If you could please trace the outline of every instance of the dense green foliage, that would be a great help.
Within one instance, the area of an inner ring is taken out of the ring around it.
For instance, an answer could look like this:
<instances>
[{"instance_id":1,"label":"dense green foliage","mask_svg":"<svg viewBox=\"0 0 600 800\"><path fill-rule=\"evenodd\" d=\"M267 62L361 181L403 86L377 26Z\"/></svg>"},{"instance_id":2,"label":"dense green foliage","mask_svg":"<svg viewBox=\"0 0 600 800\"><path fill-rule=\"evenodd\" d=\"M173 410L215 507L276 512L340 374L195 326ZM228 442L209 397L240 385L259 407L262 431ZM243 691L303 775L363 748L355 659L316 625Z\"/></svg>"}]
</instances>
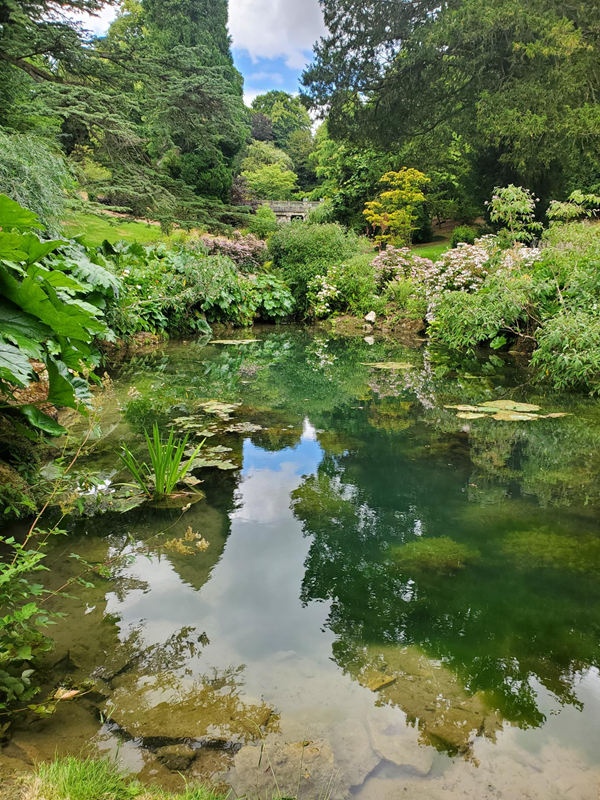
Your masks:
<instances>
[{"instance_id":1,"label":"dense green foliage","mask_svg":"<svg viewBox=\"0 0 600 800\"><path fill-rule=\"evenodd\" d=\"M72 187L73 179L61 154L56 147L53 151L41 138L34 135L7 135L0 130L0 191L36 214L45 228L55 235L60 233L65 207L66 191Z\"/></svg>"},{"instance_id":2,"label":"dense green foliage","mask_svg":"<svg viewBox=\"0 0 600 800\"><path fill-rule=\"evenodd\" d=\"M99 364L99 354L94 345L95 339L111 339L111 332L104 319L102 311L107 302L117 298L120 285L101 256L92 256L80 246L61 240L43 240L33 231L42 227L36 215L20 206L5 195L0 195L0 354L0 392L3 397L4 413L12 417L17 412L34 426L54 436L62 432L61 427L25 396L18 393L18 388L24 389L37 378L29 359L35 359L43 363L48 376L48 390L44 402L54 405L82 409L89 402L90 396L86 373Z\"/></svg>"},{"instance_id":3,"label":"dense green foliage","mask_svg":"<svg viewBox=\"0 0 600 800\"><path fill-rule=\"evenodd\" d=\"M276 232L278 227L277 217L268 204L262 204L257 210L255 215L249 220L249 229L251 233L263 239Z\"/></svg>"},{"instance_id":4,"label":"dense green foliage","mask_svg":"<svg viewBox=\"0 0 600 800\"><path fill-rule=\"evenodd\" d=\"M544 198L578 186L592 192L598 180L597 162L600 145L598 103L598 9L579 3L567 5L556 0L544 0L526 5L517 0L467 0L441 5L430 0L407 3L349 3L345 0L324 0L323 7L329 34L315 47L315 60L302 79L315 107L328 109L330 133L360 145L377 146L386 151L418 142L422 150L437 153L439 164L457 135L468 145L467 158L478 179L480 204L495 186L515 182L528 187ZM417 160L409 166L424 168Z\"/></svg>"},{"instance_id":5,"label":"dense green foliage","mask_svg":"<svg viewBox=\"0 0 600 800\"><path fill-rule=\"evenodd\" d=\"M310 281L324 268L339 263L355 254L357 245L356 237L337 224L312 225L300 222L282 226L271 238L269 246L274 268L278 270L292 291L300 309L305 311L307 302L307 294Z\"/></svg>"},{"instance_id":6,"label":"dense green foliage","mask_svg":"<svg viewBox=\"0 0 600 800\"><path fill-rule=\"evenodd\" d=\"M248 155L251 159L256 152L267 154L269 143L271 152L280 154L276 161L273 157L264 165L271 166L276 163L296 174L299 192L305 193L313 189L317 182L312 156L315 146L309 115L299 99L285 92L273 90L255 98L252 104L253 113L252 122L252 141L248 149ZM296 188L295 181L286 185L275 182L269 196L263 195L267 199L280 200L291 199L292 191ZM248 156L242 164L246 179L248 168ZM278 190L284 193L277 197ZM274 169L270 173L275 175Z\"/></svg>"},{"instance_id":7,"label":"dense green foliage","mask_svg":"<svg viewBox=\"0 0 600 800\"><path fill-rule=\"evenodd\" d=\"M458 244L463 243L474 245L476 238L476 233L474 229L469 226L459 226L452 232L451 243L451 247L455 248Z\"/></svg>"},{"instance_id":8,"label":"dense green foliage","mask_svg":"<svg viewBox=\"0 0 600 800\"><path fill-rule=\"evenodd\" d=\"M227 30L227 4L224 0L214 3L197 0L176 8L167 0L152 0L124 5L105 38L89 39L68 15L52 14L57 8L98 10L104 4L95 0L78 0L66 5L43 1L22 10L18 4L5 4L0 39L3 78L0 82L0 126L16 133L15 146L29 147L26 132L44 133L50 143L58 142L91 199L127 210L138 216L149 216L166 222L198 222L215 226L237 224L245 215L229 206L235 158L242 148L249 131L242 99L242 78L233 66Z\"/></svg>"}]
</instances>

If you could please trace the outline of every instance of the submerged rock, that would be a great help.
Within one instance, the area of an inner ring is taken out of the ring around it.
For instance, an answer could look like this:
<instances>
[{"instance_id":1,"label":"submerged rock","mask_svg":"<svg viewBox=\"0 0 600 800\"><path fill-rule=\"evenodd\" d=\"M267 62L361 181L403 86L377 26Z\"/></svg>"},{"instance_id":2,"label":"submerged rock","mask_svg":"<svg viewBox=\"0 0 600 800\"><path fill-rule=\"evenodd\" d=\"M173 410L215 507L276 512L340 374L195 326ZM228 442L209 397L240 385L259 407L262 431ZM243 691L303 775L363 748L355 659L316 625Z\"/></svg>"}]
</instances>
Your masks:
<instances>
[{"instance_id":1,"label":"submerged rock","mask_svg":"<svg viewBox=\"0 0 600 800\"><path fill-rule=\"evenodd\" d=\"M497 731L502 729L501 721L495 711L489 708L480 693L470 695L463 689L455 675L444 665L428 658L414 647L372 647L361 653L357 663L352 666L351 672L359 683L377 693L379 706L395 706L407 714L408 722L417 726L420 731L419 743L432 746L441 751L471 757L475 736L483 736L494 742ZM392 761L399 761L389 757L389 749L382 746L385 740L380 736L372 740L375 751ZM412 756L400 763L413 763Z\"/></svg>"},{"instance_id":2,"label":"submerged rock","mask_svg":"<svg viewBox=\"0 0 600 800\"><path fill-rule=\"evenodd\" d=\"M156 675L139 677L128 673L122 675L110 700L104 708L104 714L135 739L193 740L224 747L233 744L245 743L258 738L269 722L270 729L278 722L271 706L242 696L237 682L238 676L234 671L195 680L180 678L168 671Z\"/></svg>"},{"instance_id":3,"label":"submerged rock","mask_svg":"<svg viewBox=\"0 0 600 800\"><path fill-rule=\"evenodd\" d=\"M162 762L164 766L174 772L185 771L189 768L196 757L197 753L193 748L188 745L182 744L176 744L159 748L156 752L158 759Z\"/></svg>"},{"instance_id":4,"label":"submerged rock","mask_svg":"<svg viewBox=\"0 0 600 800\"><path fill-rule=\"evenodd\" d=\"M336 766L334 755L329 742L325 740L302 741L263 747L256 745L243 747L236 756L233 773L227 778L237 796L262 797L270 797L276 793L278 797L298 797L313 798L326 797L330 800L342 800L348 795L339 782L339 770Z\"/></svg>"}]
</instances>

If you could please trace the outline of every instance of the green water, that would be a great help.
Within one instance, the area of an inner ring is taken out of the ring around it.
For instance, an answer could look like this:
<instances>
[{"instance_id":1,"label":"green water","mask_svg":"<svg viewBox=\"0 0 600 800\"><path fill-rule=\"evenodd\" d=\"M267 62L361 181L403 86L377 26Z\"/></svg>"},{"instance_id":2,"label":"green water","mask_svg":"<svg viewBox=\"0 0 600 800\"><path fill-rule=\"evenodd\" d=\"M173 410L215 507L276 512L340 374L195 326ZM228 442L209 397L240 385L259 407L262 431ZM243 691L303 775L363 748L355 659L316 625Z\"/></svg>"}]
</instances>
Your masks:
<instances>
[{"instance_id":1,"label":"green water","mask_svg":"<svg viewBox=\"0 0 600 800\"><path fill-rule=\"evenodd\" d=\"M182 777L162 760L160 747L185 743L196 750L185 779L209 778L255 795L276 790L317 800L329 786L332 798L593 798L600 782L600 534L599 527L600 407L596 400L537 388L513 355L455 362L427 349L284 327L253 332L260 342L230 348L194 342L175 344L131 360L114 373L115 395L104 400L103 437L82 468L95 469L107 483L119 480L116 447L123 440L140 449L140 432L155 421L186 427L199 440L208 434L206 455L224 466L197 470L206 497L185 513L137 508L126 514L106 513L71 521L69 540L61 540L50 556L56 586L74 572L71 551L114 564L111 577L55 606L69 615L57 628L54 680L96 677L98 691L80 702L62 706L54 717L19 729L3 757L6 762L52 756L55 750L117 752L129 768L168 787L181 787ZM444 406L499 400L525 401L568 417L528 421L465 420ZM202 412L199 403L213 399L239 404L226 419ZM367 364L392 360L413 368L379 371ZM207 552L195 551L188 527L211 543Z\"/></svg>"}]
</instances>

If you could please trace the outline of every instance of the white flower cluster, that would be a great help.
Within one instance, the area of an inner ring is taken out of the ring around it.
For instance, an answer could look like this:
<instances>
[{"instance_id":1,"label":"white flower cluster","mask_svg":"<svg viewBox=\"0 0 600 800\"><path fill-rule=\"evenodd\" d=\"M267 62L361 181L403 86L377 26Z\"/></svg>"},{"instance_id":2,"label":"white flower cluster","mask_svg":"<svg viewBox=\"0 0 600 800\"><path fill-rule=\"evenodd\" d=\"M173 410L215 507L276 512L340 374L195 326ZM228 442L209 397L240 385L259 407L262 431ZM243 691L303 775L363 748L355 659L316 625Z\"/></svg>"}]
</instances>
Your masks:
<instances>
[{"instance_id":1,"label":"white flower cluster","mask_svg":"<svg viewBox=\"0 0 600 800\"><path fill-rule=\"evenodd\" d=\"M331 267L328 271L327 275L317 275L311 281L308 288L308 292L312 307L316 318L321 319L328 317L332 313L334 302L341 297L341 291L336 284L336 280L340 279L340 270L336 267Z\"/></svg>"}]
</instances>

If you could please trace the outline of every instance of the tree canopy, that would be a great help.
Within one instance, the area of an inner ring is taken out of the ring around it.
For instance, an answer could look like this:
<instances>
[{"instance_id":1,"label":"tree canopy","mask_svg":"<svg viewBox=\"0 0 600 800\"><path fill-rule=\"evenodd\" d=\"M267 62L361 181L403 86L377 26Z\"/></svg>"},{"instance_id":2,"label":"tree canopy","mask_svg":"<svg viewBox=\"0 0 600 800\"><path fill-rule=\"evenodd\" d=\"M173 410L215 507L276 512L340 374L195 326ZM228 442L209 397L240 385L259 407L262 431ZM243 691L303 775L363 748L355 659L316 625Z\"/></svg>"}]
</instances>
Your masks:
<instances>
[{"instance_id":1,"label":"tree canopy","mask_svg":"<svg viewBox=\"0 0 600 800\"><path fill-rule=\"evenodd\" d=\"M376 4L368 0L322 0L329 35L315 47L315 59L302 78L312 105L328 112L330 133L360 145L371 144L389 151L417 139L447 143L454 133L466 138L473 149L471 157L490 186L514 181L546 193L574 184L594 184L598 179L596 164L600 149L600 112L596 99L600 81L599 58L600 7L580 2L567 4L553 0L535 0L526 4L516 0L452 0L441 5L430 0Z\"/></svg>"}]
</instances>

